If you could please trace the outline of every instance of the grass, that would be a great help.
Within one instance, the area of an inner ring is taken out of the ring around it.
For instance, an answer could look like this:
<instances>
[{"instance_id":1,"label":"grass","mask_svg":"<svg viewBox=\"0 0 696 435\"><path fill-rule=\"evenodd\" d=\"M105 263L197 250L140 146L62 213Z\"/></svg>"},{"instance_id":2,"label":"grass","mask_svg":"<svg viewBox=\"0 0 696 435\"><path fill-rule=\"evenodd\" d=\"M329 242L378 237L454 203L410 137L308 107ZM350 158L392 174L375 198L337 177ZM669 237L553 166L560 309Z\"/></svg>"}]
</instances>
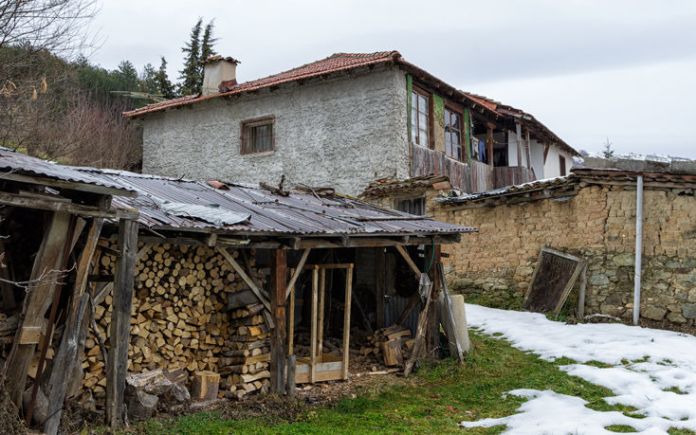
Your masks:
<instances>
[{"instance_id":1,"label":"grass","mask_svg":"<svg viewBox=\"0 0 696 435\"><path fill-rule=\"evenodd\" d=\"M294 422L265 418L237 420L224 419L220 412L202 413L168 419L155 419L134 427L135 432L153 434L230 434L235 433L262 434L271 433L275 434L404 433L438 433L496 434L503 431L504 427L470 429L465 431L457 426L460 421L512 415L524 399L503 394L508 391L519 388L550 389L558 393L581 397L589 402L589 408L603 411L617 410L628 414L636 410L629 407L608 405L602 398L612 395L609 390L569 375L557 368L569 360L550 362L541 360L533 355L512 348L506 341L473 333L474 350L464 366L460 367L448 360L420 370L413 380L402 385L389 386L382 391L340 401L330 407L311 407ZM626 431L627 427L611 428L617 432Z\"/></svg>"}]
</instances>

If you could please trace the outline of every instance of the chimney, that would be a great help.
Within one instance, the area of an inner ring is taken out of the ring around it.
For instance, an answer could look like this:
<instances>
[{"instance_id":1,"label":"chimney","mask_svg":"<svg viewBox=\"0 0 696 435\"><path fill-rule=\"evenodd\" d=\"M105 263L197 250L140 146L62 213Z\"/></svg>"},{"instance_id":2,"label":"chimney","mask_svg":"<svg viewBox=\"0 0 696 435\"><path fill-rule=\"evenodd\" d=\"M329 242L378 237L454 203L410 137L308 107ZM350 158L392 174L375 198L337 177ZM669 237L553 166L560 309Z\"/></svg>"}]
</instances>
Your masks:
<instances>
[{"instance_id":1,"label":"chimney","mask_svg":"<svg viewBox=\"0 0 696 435\"><path fill-rule=\"evenodd\" d=\"M215 55L209 57L204 64L203 69L203 78L202 95L212 95L220 92L220 88L223 83L226 88L232 88L237 84L236 79L236 66L241 62L231 57L223 57L219 55Z\"/></svg>"}]
</instances>

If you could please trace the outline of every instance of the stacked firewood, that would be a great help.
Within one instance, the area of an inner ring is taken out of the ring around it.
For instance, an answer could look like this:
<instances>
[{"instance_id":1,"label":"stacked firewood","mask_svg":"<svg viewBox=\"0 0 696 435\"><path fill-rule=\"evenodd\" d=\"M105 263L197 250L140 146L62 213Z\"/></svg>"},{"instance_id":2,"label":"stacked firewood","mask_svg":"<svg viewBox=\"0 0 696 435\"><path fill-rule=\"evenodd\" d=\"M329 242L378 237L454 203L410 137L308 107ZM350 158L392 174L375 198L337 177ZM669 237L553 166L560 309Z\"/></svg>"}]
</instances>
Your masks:
<instances>
[{"instance_id":1,"label":"stacked firewood","mask_svg":"<svg viewBox=\"0 0 696 435\"><path fill-rule=\"evenodd\" d=\"M361 348L361 354L365 356L369 355L373 355L378 361L383 362L385 366L390 367L403 365L404 359L413 347L414 341L411 337L411 330L397 325L393 325L376 331L372 336L368 337L368 345Z\"/></svg>"},{"instance_id":2,"label":"stacked firewood","mask_svg":"<svg viewBox=\"0 0 696 435\"><path fill-rule=\"evenodd\" d=\"M204 370L233 373L227 366L239 366L241 360L228 357L226 353L243 349L258 349L267 355L267 331L259 308L227 311L229 301L248 287L224 257L210 247L166 244L144 246L140 244L136 267L135 288L131 320L128 370L132 373L161 369L169 370L186 369L190 378L195 372ZM86 359L83 364L85 375L83 385L97 397L103 396L105 385L103 350L111 319L111 295L95 308L96 331L92 331L86 342ZM116 262L109 250L115 242L111 240L109 246L104 247L98 260L100 275L113 275ZM255 267L251 258L244 262L237 251L229 251L239 263L250 266L252 279L261 287L263 278ZM254 381L247 379L235 379L237 384Z\"/></svg>"},{"instance_id":3,"label":"stacked firewood","mask_svg":"<svg viewBox=\"0 0 696 435\"><path fill-rule=\"evenodd\" d=\"M220 359L220 374L227 377L223 383L223 388L227 391L226 396L239 399L252 392L259 391L266 391L270 386L270 374L269 369L270 355L269 330L263 315L264 306L260 304L255 304L231 311L232 325L232 333L225 342L226 349Z\"/></svg>"}]
</instances>

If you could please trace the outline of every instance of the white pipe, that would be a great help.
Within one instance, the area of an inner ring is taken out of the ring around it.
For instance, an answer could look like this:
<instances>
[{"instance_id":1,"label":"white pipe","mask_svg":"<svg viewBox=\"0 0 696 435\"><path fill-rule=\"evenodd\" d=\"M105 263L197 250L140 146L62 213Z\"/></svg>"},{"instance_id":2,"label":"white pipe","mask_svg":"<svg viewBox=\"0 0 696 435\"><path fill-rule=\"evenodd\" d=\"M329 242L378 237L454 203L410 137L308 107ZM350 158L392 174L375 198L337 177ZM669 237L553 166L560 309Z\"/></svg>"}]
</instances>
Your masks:
<instances>
[{"instance_id":1,"label":"white pipe","mask_svg":"<svg viewBox=\"0 0 696 435\"><path fill-rule=\"evenodd\" d=\"M635 264L634 287L634 298L633 321L633 325L638 325L640 316L641 284L642 262L642 244L643 222L643 176L637 176L636 193L636 225L635 248Z\"/></svg>"}]
</instances>

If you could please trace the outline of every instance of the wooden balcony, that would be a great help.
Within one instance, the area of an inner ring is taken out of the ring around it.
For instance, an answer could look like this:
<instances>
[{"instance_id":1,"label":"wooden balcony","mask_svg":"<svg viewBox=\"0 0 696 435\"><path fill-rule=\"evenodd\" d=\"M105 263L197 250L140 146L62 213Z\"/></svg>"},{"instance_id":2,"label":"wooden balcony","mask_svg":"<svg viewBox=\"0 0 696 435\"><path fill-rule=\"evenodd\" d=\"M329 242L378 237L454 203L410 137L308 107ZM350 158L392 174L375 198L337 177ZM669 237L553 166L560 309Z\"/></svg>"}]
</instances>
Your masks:
<instances>
[{"instance_id":1,"label":"wooden balcony","mask_svg":"<svg viewBox=\"0 0 696 435\"><path fill-rule=\"evenodd\" d=\"M516 166L512 167L494 167L494 188L498 188L530 182L536 180L536 178L533 170L525 167Z\"/></svg>"},{"instance_id":2,"label":"wooden balcony","mask_svg":"<svg viewBox=\"0 0 696 435\"><path fill-rule=\"evenodd\" d=\"M470 193L486 191L515 184L522 184L536 179L532 170L522 167L494 167L483 162L473 161L466 163L452 159L441 152L414 145L412 151L411 176L440 175L448 176L453 187L462 191Z\"/></svg>"}]
</instances>

